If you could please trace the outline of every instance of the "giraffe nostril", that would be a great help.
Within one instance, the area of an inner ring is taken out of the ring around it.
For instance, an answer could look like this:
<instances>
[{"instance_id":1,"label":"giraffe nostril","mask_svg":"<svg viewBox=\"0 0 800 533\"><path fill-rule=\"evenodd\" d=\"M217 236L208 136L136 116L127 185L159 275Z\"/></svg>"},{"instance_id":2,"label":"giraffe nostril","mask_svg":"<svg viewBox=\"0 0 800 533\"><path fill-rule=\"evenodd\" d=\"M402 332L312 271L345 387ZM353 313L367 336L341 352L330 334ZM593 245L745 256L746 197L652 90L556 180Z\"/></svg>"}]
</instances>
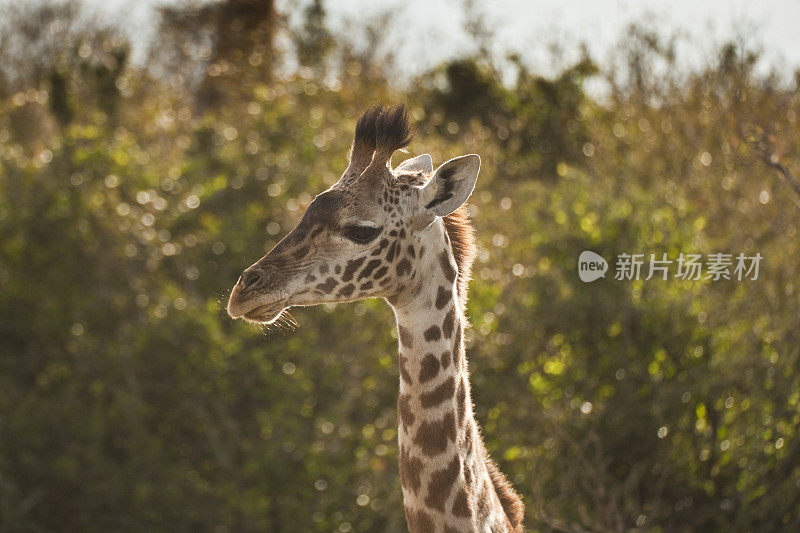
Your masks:
<instances>
[{"instance_id":1,"label":"giraffe nostril","mask_svg":"<svg viewBox=\"0 0 800 533\"><path fill-rule=\"evenodd\" d=\"M239 282L243 287L245 289L250 289L256 286L260 283L263 278L262 272L257 269L249 269L242 274Z\"/></svg>"}]
</instances>

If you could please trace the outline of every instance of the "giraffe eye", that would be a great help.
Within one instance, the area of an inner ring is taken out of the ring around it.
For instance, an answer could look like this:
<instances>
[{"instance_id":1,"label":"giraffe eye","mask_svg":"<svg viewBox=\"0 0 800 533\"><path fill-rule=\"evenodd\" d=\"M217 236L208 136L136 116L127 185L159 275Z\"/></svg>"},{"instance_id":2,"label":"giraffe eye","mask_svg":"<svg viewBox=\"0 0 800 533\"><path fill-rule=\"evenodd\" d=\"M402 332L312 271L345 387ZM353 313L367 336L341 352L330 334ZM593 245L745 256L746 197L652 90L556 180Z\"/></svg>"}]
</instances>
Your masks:
<instances>
[{"instance_id":1,"label":"giraffe eye","mask_svg":"<svg viewBox=\"0 0 800 533\"><path fill-rule=\"evenodd\" d=\"M347 226L343 228L342 233L348 239L359 244L366 244L376 238L380 232L380 228L369 226L357 226Z\"/></svg>"}]
</instances>

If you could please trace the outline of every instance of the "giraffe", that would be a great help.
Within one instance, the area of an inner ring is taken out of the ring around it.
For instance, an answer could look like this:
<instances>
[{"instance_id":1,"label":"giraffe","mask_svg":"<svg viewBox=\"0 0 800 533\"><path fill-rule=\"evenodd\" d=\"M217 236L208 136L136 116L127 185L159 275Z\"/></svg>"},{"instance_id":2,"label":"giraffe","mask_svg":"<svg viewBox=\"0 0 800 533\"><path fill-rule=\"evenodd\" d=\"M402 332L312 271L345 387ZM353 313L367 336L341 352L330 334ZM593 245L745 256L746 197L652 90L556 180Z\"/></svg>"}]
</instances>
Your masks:
<instances>
[{"instance_id":1,"label":"giraffe","mask_svg":"<svg viewBox=\"0 0 800 533\"><path fill-rule=\"evenodd\" d=\"M385 297L396 316L399 346L398 446L399 468L407 526L411 533L496 532L522 532L523 503L487 453L474 415L463 338L468 283L475 253L474 232L463 205L474 189L480 167L479 155L464 155L445 162L434 171L431 158L427 153L405 161L393 169L389 160L394 152L410 144L412 135L404 105L391 107L373 106L358 119L348 165L338 182L312 200L299 224L266 255L244 271L231 292L227 309L230 316L260 323L273 323L288 307L352 301L365 298Z\"/></svg>"}]
</instances>

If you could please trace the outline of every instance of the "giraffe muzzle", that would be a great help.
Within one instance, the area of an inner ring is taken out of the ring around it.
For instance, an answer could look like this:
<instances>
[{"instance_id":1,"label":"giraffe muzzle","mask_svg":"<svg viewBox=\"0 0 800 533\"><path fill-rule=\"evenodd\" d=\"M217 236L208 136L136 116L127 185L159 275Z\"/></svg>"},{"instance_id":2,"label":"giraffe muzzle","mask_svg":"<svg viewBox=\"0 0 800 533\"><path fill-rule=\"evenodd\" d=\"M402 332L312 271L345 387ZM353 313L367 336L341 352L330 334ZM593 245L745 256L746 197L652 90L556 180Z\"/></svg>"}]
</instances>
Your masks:
<instances>
[{"instance_id":1,"label":"giraffe muzzle","mask_svg":"<svg viewBox=\"0 0 800 533\"><path fill-rule=\"evenodd\" d=\"M286 306L288 295L278 287L279 271L272 265L258 262L245 270L239 278L232 291L227 306L228 314L233 318L243 318L256 322L268 323L274 320Z\"/></svg>"}]
</instances>

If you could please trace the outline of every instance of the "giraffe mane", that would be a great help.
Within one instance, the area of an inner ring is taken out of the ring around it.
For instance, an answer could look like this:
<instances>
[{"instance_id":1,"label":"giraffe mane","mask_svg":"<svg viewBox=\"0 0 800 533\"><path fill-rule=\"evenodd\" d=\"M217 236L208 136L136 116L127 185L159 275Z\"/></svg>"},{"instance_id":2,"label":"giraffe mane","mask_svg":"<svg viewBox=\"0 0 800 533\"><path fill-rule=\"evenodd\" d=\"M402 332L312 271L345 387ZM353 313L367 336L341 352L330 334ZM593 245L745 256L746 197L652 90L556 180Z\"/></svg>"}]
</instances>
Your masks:
<instances>
[{"instance_id":1,"label":"giraffe mane","mask_svg":"<svg viewBox=\"0 0 800 533\"><path fill-rule=\"evenodd\" d=\"M524 505L519 495L517 494L512 485L486 452L485 462L491 480L494 486L497 495L503 509L511 526L511 533L515 533L522 532L522 521L524 517Z\"/></svg>"},{"instance_id":2,"label":"giraffe mane","mask_svg":"<svg viewBox=\"0 0 800 533\"><path fill-rule=\"evenodd\" d=\"M477 253L475 238L475 232L470 220L466 206L462 205L452 213L443 218L445 229L449 238L453 254L457 267L457 291L462 307L466 308L468 285L471 278L472 266Z\"/></svg>"}]
</instances>

